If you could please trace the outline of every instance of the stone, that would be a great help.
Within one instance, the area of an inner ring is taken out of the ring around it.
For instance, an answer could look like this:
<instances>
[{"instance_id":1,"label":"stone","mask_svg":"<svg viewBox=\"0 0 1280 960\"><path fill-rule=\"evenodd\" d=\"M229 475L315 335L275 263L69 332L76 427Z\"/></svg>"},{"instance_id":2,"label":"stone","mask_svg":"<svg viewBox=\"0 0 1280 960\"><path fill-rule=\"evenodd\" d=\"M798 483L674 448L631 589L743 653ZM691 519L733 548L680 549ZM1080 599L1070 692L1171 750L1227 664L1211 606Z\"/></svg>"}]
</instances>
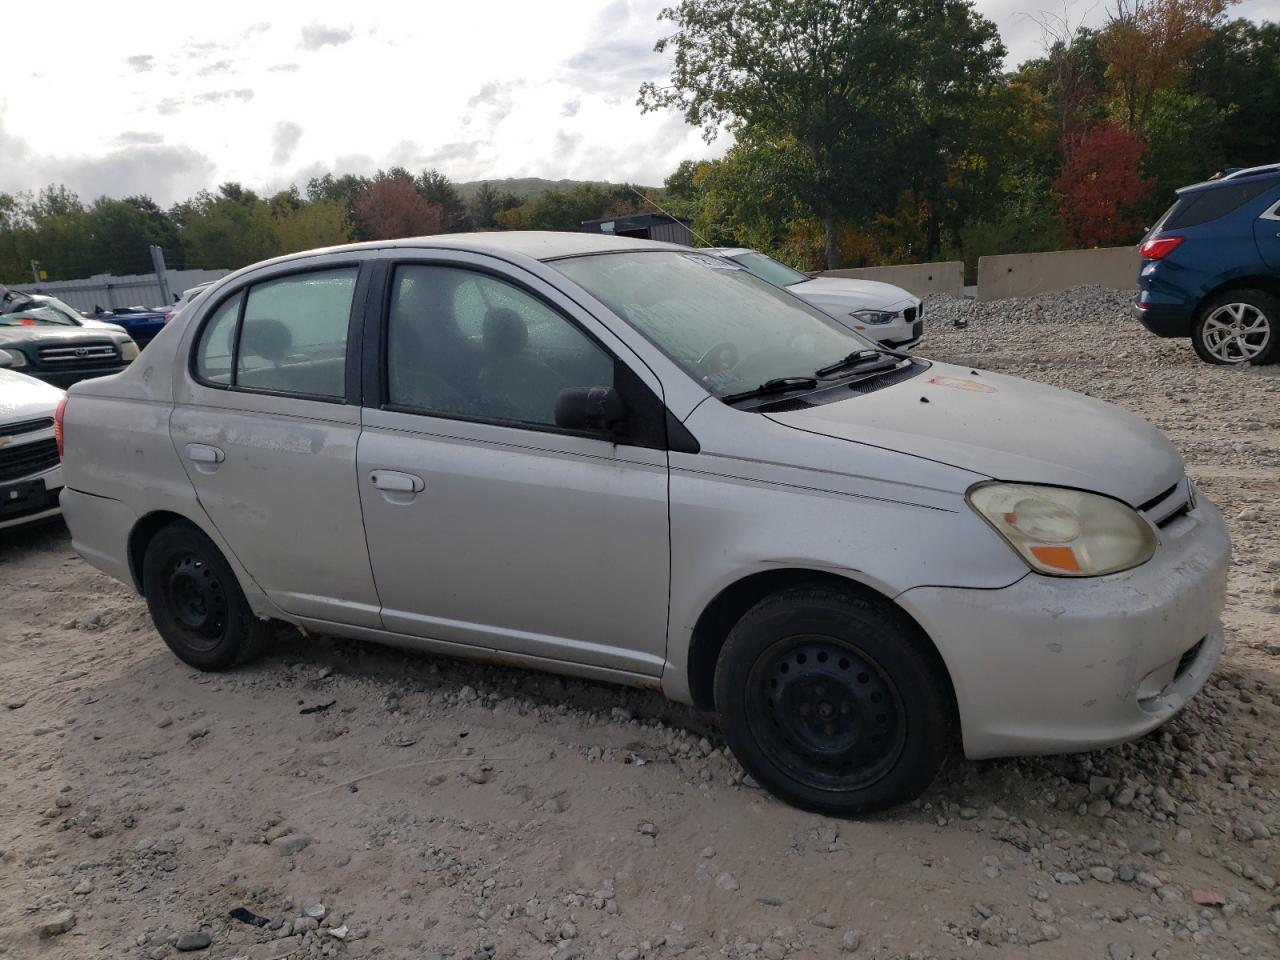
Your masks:
<instances>
[{"instance_id":1,"label":"stone","mask_svg":"<svg viewBox=\"0 0 1280 960\"><path fill-rule=\"evenodd\" d=\"M1136 871L1131 865L1125 864L1119 867L1117 873L1118 879L1125 883L1133 882L1136 877Z\"/></svg>"},{"instance_id":2,"label":"stone","mask_svg":"<svg viewBox=\"0 0 1280 960\"><path fill-rule=\"evenodd\" d=\"M646 821L641 823L637 826L637 830L641 835L653 837L657 835L657 827L651 822Z\"/></svg>"},{"instance_id":3,"label":"stone","mask_svg":"<svg viewBox=\"0 0 1280 960\"><path fill-rule=\"evenodd\" d=\"M619 951L616 955L616 960L639 960L641 953L639 949L633 946L629 946Z\"/></svg>"},{"instance_id":4,"label":"stone","mask_svg":"<svg viewBox=\"0 0 1280 960\"><path fill-rule=\"evenodd\" d=\"M1119 942L1114 942L1107 945L1107 956L1108 960L1133 960L1135 954L1134 949L1130 944Z\"/></svg>"},{"instance_id":5,"label":"stone","mask_svg":"<svg viewBox=\"0 0 1280 960\"><path fill-rule=\"evenodd\" d=\"M302 916L309 917L318 920L323 919L326 914L326 909L324 905L318 901L311 901L304 903L302 909Z\"/></svg>"},{"instance_id":6,"label":"stone","mask_svg":"<svg viewBox=\"0 0 1280 960\"><path fill-rule=\"evenodd\" d=\"M834 929L837 925L836 921L829 912L822 912L811 918L811 923L816 926L826 929Z\"/></svg>"},{"instance_id":7,"label":"stone","mask_svg":"<svg viewBox=\"0 0 1280 960\"><path fill-rule=\"evenodd\" d=\"M1090 869L1090 876L1095 880L1101 883L1108 884L1112 883L1115 879L1115 873L1111 868L1104 866L1095 866Z\"/></svg>"},{"instance_id":8,"label":"stone","mask_svg":"<svg viewBox=\"0 0 1280 960\"><path fill-rule=\"evenodd\" d=\"M313 838L300 834L289 834L271 841L271 847L282 856L289 856L297 854L311 844Z\"/></svg>"},{"instance_id":9,"label":"stone","mask_svg":"<svg viewBox=\"0 0 1280 960\"><path fill-rule=\"evenodd\" d=\"M319 925L319 921L314 918L305 916L294 919L293 923L293 931L295 934L300 933L304 933L318 929Z\"/></svg>"},{"instance_id":10,"label":"stone","mask_svg":"<svg viewBox=\"0 0 1280 960\"><path fill-rule=\"evenodd\" d=\"M780 943L774 940L765 940L761 946L761 951L768 960L783 960L786 955L786 948Z\"/></svg>"},{"instance_id":11,"label":"stone","mask_svg":"<svg viewBox=\"0 0 1280 960\"><path fill-rule=\"evenodd\" d=\"M863 932L857 929L848 929L843 933L841 944L841 949L845 952L854 952L858 950L862 943L864 936Z\"/></svg>"},{"instance_id":12,"label":"stone","mask_svg":"<svg viewBox=\"0 0 1280 960\"><path fill-rule=\"evenodd\" d=\"M76 924L76 915L70 910L63 909L37 922L35 929L38 936L47 938L63 934L73 929Z\"/></svg>"},{"instance_id":13,"label":"stone","mask_svg":"<svg viewBox=\"0 0 1280 960\"><path fill-rule=\"evenodd\" d=\"M185 952L204 950L210 946L212 937L205 931L194 931L180 934L174 944L177 950Z\"/></svg>"},{"instance_id":14,"label":"stone","mask_svg":"<svg viewBox=\"0 0 1280 960\"><path fill-rule=\"evenodd\" d=\"M727 872L722 872L715 878L715 885L722 890L731 891L735 891L739 889L739 883L733 875Z\"/></svg>"}]
</instances>

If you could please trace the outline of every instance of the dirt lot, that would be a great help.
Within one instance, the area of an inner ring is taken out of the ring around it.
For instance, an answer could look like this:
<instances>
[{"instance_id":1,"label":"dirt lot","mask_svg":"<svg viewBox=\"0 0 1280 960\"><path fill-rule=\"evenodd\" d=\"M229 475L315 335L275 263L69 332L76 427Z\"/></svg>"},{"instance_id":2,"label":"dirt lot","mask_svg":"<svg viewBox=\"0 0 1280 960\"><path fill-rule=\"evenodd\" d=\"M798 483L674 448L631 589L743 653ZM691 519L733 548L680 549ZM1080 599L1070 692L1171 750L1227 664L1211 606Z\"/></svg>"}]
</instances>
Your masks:
<instances>
[{"instance_id":1,"label":"dirt lot","mask_svg":"<svg viewBox=\"0 0 1280 960\"><path fill-rule=\"evenodd\" d=\"M1132 408L1169 433L1186 454L1192 476L1229 517L1236 542L1227 614L1228 654L1213 684L1164 730L1140 743L1080 757L976 763L956 759L921 803L861 822L833 822L788 809L745 782L707 718L663 702L659 695L286 633L264 660L225 676L200 675L177 663L152 630L143 602L75 557L59 523L0 536L0 954L10 958L167 957L189 947L208 957L593 957L992 957L1082 958L1280 956L1280 750L1274 737L1280 715L1280 370L1220 370L1200 365L1187 345L1145 337L1125 315L1122 296L1088 292L992 307L933 302L929 339L920 353L1081 389ZM237 907L263 918L263 927L229 917ZM960 313L972 319L964 331L948 325Z\"/></svg>"}]
</instances>

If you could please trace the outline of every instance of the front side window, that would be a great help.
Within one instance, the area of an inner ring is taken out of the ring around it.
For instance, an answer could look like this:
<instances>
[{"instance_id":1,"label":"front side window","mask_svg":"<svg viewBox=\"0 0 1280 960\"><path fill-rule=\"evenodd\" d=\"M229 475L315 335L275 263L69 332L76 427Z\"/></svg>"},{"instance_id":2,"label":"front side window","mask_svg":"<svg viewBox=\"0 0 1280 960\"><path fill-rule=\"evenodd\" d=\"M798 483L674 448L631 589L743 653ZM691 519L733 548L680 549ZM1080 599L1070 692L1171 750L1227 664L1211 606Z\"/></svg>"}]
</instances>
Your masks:
<instances>
[{"instance_id":1,"label":"front side window","mask_svg":"<svg viewBox=\"0 0 1280 960\"><path fill-rule=\"evenodd\" d=\"M722 397L749 390L775 378L810 377L819 369L843 359L855 351L877 349L874 344L794 296L727 261L704 254L660 251L607 253L554 260L549 264L577 283L653 343L716 396Z\"/></svg>"},{"instance_id":2,"label":"front side window","mask_svg":"<svg viewBox=\"0 0 1280 960\"><path fill-rule=\"evenodd\" d=\"M204 381L239 388L331 400L344 399L348 331L358 267L344 267L296 274L260 283L222 303L206 323L197 346L196 373Z\"/></svg>"},{"instance_id":3,"label":"front side window","mask_svg":"<svg viewBox=\"0 0 1280 960\"><path fill-rule=\"evenodd\" d=\"M409 264L398 268L394 278L387 333L387 400L390 405L428 413L554 427L556 402L562 390L575 387L614 386L613 358L568 319L525 290L486 274L447 266Z\"/></svg>"}]
</instances>

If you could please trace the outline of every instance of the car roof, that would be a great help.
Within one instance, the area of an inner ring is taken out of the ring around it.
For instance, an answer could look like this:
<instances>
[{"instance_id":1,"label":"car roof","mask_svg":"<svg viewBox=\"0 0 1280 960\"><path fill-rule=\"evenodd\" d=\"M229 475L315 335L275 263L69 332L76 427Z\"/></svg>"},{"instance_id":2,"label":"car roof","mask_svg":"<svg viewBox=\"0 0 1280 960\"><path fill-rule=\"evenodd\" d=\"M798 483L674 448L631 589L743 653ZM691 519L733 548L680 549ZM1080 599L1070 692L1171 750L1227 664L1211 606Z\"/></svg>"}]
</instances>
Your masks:
<instances>
[{"instance_id":1,"label":"car roof","mask_svg":"<svg viewBox=\"0 0 1280 960\"><path fill-rule=\"evenodd\" d=\"M482 232L447 234L349 244L300 252L263 262L273 264L338 253L392 249L438 249L475 252L500 256L514 254L544 261L567 257L613 252L648 250L688 251L688 247L676 244L602 234L548 231L512 231L508 232Z\"/></svg>"},{"instance_id":2,"label":"car roof","mask_svg":"<svg viewBox=\"0 0 1280 960\"><path fill-rule=\"evenodd\" d=\"M1275 180L1280 184L1280 164L1270 164L1255 167L1240 169L1219 178L1188 185L1177 190L1176 194L1193 193L1225 186L1237 185L1243 181L1252 181L1260 179Z\"/></svg>"}]
</instances>

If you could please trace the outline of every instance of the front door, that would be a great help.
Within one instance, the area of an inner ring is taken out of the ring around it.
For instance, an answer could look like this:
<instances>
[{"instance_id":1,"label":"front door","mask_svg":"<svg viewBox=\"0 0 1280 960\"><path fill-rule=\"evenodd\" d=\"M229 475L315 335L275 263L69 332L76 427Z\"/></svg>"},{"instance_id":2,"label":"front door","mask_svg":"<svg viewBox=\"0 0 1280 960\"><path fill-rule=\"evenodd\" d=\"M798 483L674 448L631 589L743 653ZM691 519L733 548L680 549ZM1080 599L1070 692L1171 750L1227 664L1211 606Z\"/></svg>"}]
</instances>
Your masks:
<instances>
[{"instance_id":1,"label":"front door","mask_svg":"<svg viewBox=\"0 0 1280 960\"><path fill-rule=\"evenodd\" d=\"M605 330L583 331L595 322L534 277L506 278L472 268L463 254L450 263L400 264L390 276L381 397L366 411L358 453L359 482L370 555L385 627L393 632L657 677L664 662L669 581L668 473L666 452L659 445L631 447L608 436L558 429L554 409L561 389L613 385L618 368Z\"/></svg>"},{"instance_id":2,"label":"front door","mask_svg":"<svg viewBox=\"0 0 1280 960\"><path fill-rule=\"evenodd\" d=\"M378 627L378 606L364 539L355 463L361 421L357 387L347 387L348 346L360 340L349 335L359 268L353 264L269 277L236 290L219 303L196 334L186 372L179 378L170 428L175 447L208 517L247 572L281 609L303 617Z\"/></svg>"}]
</instances>

